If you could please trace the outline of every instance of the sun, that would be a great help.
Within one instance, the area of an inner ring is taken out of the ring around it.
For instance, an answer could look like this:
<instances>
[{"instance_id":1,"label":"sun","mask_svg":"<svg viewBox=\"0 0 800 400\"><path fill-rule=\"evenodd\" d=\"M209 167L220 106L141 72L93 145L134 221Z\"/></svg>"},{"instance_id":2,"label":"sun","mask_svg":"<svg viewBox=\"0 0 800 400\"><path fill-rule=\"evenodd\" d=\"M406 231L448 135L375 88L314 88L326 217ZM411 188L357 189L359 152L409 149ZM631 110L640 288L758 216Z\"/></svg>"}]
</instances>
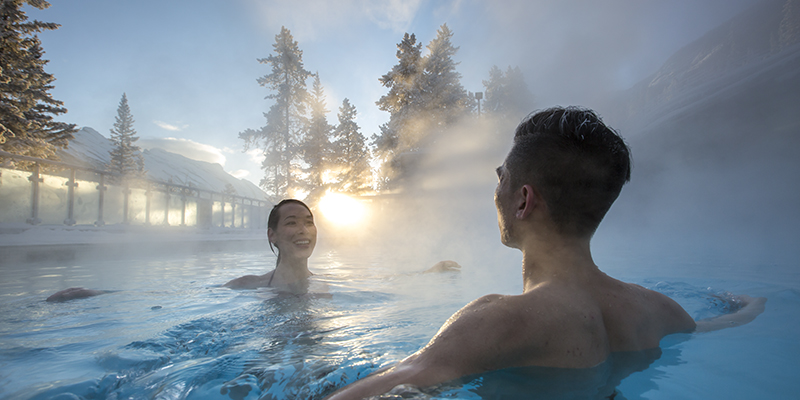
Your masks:
<instances>
[{"instance_id":1,"label":"sun","mask_svg":"<svg viewBox=\"0 0 800 400\"><path fill-rule=\"evenodd\" d=\"M339 193L329 191L320 199L319 207L322 214L326 219L335 224L341 226L349 226L357 224L363 220L367 211L365 205L360 201L352 197Z\"/></svg>"}]
</instances>

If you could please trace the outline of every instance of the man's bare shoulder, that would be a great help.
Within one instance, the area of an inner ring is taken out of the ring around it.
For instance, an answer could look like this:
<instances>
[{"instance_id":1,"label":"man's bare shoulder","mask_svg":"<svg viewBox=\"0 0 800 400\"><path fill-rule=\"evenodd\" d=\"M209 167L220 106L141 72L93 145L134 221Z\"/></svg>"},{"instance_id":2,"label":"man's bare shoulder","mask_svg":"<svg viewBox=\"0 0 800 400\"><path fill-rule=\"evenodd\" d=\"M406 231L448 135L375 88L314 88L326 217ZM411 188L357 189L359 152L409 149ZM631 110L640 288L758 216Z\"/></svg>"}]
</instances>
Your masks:
<instances>
[{"instance_id":1,"label":"man's bare shoulder","mask_svg":"<svg viewBox=\"0 0 800 400\"><path fill-rule=\"evenodd\" d=\"M486 295L471 302L450 318L449 323L457 319L473 324L475 319L497 323L484 325L486 329L496 331L498 327L508 326L516 331L522 328L521 324L536 326L538 331L552 323L559 324L563 322L560 316L570 314L569 310L580 310L590 303L587 296L580 293L569 293L552 286L544 285L519 295L500 295L496 294Z\"/></svg>"},{"instance_id":2,"label":"man's bare shoulder","mask_svg":"<svg viewBox=\"0 0 800 400\"><path fill-rule=\"evenodd\" d=\"M486 321L493 319L498 319L498 315L506 314L513 311L513 296L509 296L494 294L489 294L481 297L469 303L451 316L441 328L437 336L445 332L462 329L468 331L481 330L487 328Z\"/></svg>"},{"instance_id":3,"label":"man's bare shoulder","mask_svg":"<svg viewBox=\"0 0 800 400\"><path fill-rule=\"evenodd\" d=\"M653 308L656 311L664 314L668 317L673 318L679 321L693 320L683 308L675 300L664 294L635 284L628 284L634 287L643 294L643 296L647 301L649 306Z\"/></svg>"},{"instance_id":4,"label":"man's bare shoulder","mask_svg":"<svg viewBox=\"0 0 800 400\"><path fill-rule=\"evenodd\" d=\"M448 348L454 345L470 348L491 342L493 337L503 336L504 332L520 322L520 296L490 294L483 296L471 302L452 315L443 325L431 341L428 346L438 346L442 348Z\"/></svg>"},{"instance_id":5,"label":"man's bare shoulder","mask_svg":"<svg viewBox=\"0 0 800 400\"><path fill-rule=\"evenodd\" d=\"M534 317L538 314L535 309L542 308L547 308L550 302L547 296L541 296L537 294L509 295L489 294L472 301L457 312L445 323L444 328L457 321L461 321L465 325L475 327L474 323L481 322L480 328L495 331L498 327L509 324L513 325L520 322L520 319Z\"/></svg>"},{"instance_id":6,"label":"man's bare shoulder","mask_svg":"<svg viewBox=\"0 0 800 400\"><path fill-rule=\"evenodd\" d=\"M559 304L559 297L545 289L518 295L487 295L473 301L454 314L443 326L427 347L432 352L428 356L438 360L445 359L463 366L471 366L461 375L515 366L546 365L554 364L554 352L560 351L561 335L565 329L584 329L584 314L596 324L601 322L600 313L593 309L587 313L580 311L572 304ZM459 360L452 359L454 354Z\"/></svg>"},{"instance_id":7,"label":"man's bare shoulder","mask_svg":"<svg viewBox=\"0 0 800 400\"><path fill-rule=\"evenodd\" d=\"M695 320L675 300L664 294L635 284L618 281L620 284L607 291L601 302L606 320L606 324L612 340L612 347L613 351L638 350L657 346L662 337L670 334L682 332L689 332L695 329ZM620 339L625 345L621 343L615 345L615 338ZM640 333L641 337L633 337L633 331Z\"/></svg>"}]
</instances>

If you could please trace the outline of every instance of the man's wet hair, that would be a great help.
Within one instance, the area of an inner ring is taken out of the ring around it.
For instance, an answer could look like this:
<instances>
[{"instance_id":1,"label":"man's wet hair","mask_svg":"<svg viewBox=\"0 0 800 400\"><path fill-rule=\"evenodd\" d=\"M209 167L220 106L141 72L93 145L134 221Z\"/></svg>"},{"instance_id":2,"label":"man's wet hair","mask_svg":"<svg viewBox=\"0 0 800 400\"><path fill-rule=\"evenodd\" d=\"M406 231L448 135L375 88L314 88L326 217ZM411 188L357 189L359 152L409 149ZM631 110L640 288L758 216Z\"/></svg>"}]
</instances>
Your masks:
<instances>
[{"instance_id":1,"label":"man's wet hair","mask_svg":"<svg viewBox=\"0 0 800 400\"><path fill-rule=\"evenodd\" d=\"M630 180L631 168L630 150L619 134L607 125L591 110L578 107L555 107L533 113L524 119L516 129L513 146L506 160L506 165L513 191L526 184L532 184L545 200L550 216L562 234L585 237L592 235L619 194L623 185Z\"/></svg>"}]
</instances>

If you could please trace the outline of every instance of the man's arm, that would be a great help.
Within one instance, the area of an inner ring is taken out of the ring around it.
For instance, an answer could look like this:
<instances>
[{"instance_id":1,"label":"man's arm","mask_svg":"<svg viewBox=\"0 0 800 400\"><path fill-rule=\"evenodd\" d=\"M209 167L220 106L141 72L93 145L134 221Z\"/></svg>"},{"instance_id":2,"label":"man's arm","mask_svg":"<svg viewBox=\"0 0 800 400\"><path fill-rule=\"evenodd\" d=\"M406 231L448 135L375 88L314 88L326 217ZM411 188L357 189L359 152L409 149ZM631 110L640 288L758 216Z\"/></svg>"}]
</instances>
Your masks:
<instances>
[{"instance_id":1,"label":"man's arm","mask_svg":"<svg viewBox=\"0 0 800 400\"><path fill-rule=\"evenodd\" d=\"M482 372L493 368L484 364L495 357L490 356L494 350L486 344L495 342L492 337L502 330L500 322L507 314L506 305L502 296L490 295L474 301L457 312L448 320L430 342L422 349L392 367L376 372L365 378L336 391L328 400L359 399L385 393L401 384L410 384L420 387L430 386L466 375Z\"/></svg>"},{"instance_id":2,"label":"man's arm","mask_svg":"<svg viewBox=\"0 0 800 400\"><path fill-rule=\"evenodd\" d=\"M335 392L326 400L360 399L385 393L397 386L403 384L411 384L421 387L432 385L458 377L458 376L449 377L449 373L440 369L433 369L426 366L426 362L418 359L425 349L423 349L392 367L380 370ZM426 355L422 354L424 360Z\"/></svg>"},{"instance_id":3,"label":"man's arm","mask_svg":"<svg viewBox=\"0 0 800 400\"><path fill-rule=\"evenodd\" d=\"M733 313L721 315L710 318L697 321L697 326L694 332L708 332L731 327L743 325L752 321L765 310L765 304L767 299L763 297L754 298L746 295L738 295L733 298L741 303L742 307Z\"/></svg>"}]
</instances>

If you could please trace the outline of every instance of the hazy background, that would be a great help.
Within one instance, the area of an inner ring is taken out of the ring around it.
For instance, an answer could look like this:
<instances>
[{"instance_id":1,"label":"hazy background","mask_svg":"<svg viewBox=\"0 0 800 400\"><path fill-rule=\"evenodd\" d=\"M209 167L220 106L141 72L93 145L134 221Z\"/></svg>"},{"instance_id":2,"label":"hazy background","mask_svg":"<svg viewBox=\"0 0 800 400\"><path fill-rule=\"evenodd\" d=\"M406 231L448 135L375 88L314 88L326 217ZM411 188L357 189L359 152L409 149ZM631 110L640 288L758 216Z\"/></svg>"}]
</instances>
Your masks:
<instances>
[{"instance_id":1,"label":"hazy background","mask_svg":"<svg viewBox=\"0 0 800 400\"><path fill-rule=\"evenodd\" d=\"M464 88L479 92L491 66L520 66L539 109L555 105L582 105L597 110L631 145L634 158L633 176L596 235L594 247L600 265L617 263L619 254L643 253L658 257L703 255L753 266L754 272L766 265L796 265L800 235L799 135L800 51L797 38L798 10L787 12L786 0L597 1L339 1L115 2L82 0L73 2L55 1L49 10L29 12L33 18L63 24L59 30L41 34L49 71L58 79L52 94L70 109L64 120L108 133L122 92L126 91L142 144L221 164L227 171L257 183L261 176L257 154L242 158L239 131L264 126L268 92L255 81L269 71L255 60L268 56L281 25L288 27L304 52L305 69L319 72L328 100L329 122L335 122L338 106L346 96L357 108L362 133L369 138L389 116L374 105L385 92L377 80L396 63L395 49L404 32L414 33L426 45L443 22L451 28ZM456 128L425 159L414 186L401 195L374 200L372 225L340 230L323 226L321 230L333 246L348 237L363 246L379 237L396 263L419 269L441 259L453 259L488 276L500 264L505 274L518 274L519 252L503 249L498 237L492 195L495 183L494 168L503 162L516 122L485 120Z\"/></svg>"},{"instance_id":2,"label":"hazy background","mask_svg":"<svg viewBox=\"0 0 800 400\"><path fill-rule=\"evenodd\" d=\"M255 81L270 71L256 60L271 55L274 38L283 25L290 29L304 54L305 68L319 73L327 95L330 122L336 122L336 111L346 96L357 109L362 133L369 138L389 116L374 105L386 91L377 80L396 63L396 46L405 32L414 33L425 46L444 22L454 31L453 43L461 48L455 56L465 89L479 92L491 66L520 66L539 106L580 104L599 109L611 91L624 90L654 72L674 52L754 2L749 0L605 1L373 1L260 1L256 0L200 1L196 0L116 2L101 0L52 1L49 9L28 11L31 18L62 24L59 30L39 34L49 63L45 69L57 78L52 94L70 110L63 120L92 128L106 135L112 126L122 92L126 92L143 147L159 147L205 161L219 162L227 171L258 183L262 176L257 151L244 158L238 132L265 125L263 113L269 109L268 92Z\"/></svg>"},{"instance_id":3,"label":"hazy background","mask_svg":"<svg viewBox=\"0 0 800 400\"><path fill-rule=\"evenodd\" d=\"M593 245L597 263L613 274L629 276L721 277L800 285L797 265L800 224L800 58L800 10L792 10L784 0L765 1L729 19L672 53L656 70L624 90L609 90L592 103L610 125L618 129L631 146L634 164L632 178L596 234ZM496 180L493 169L501 163L511 143L511 133L517 121L496 121L487 119L457 127L430 152L418 172L413 189L381 215L389 221L380 225L382 238L395 234L393 255L409 258L409 265L432 263L438 258L451 258L480 270L480 283L519 274L519 252L505 249L499 244L492 195ZM575 98L587 98L604 93L601 88L588 88ZM576 72L575 82L588 79ZM563 81L568 89L574 81Z\"/></svg>"}]
</instances>

